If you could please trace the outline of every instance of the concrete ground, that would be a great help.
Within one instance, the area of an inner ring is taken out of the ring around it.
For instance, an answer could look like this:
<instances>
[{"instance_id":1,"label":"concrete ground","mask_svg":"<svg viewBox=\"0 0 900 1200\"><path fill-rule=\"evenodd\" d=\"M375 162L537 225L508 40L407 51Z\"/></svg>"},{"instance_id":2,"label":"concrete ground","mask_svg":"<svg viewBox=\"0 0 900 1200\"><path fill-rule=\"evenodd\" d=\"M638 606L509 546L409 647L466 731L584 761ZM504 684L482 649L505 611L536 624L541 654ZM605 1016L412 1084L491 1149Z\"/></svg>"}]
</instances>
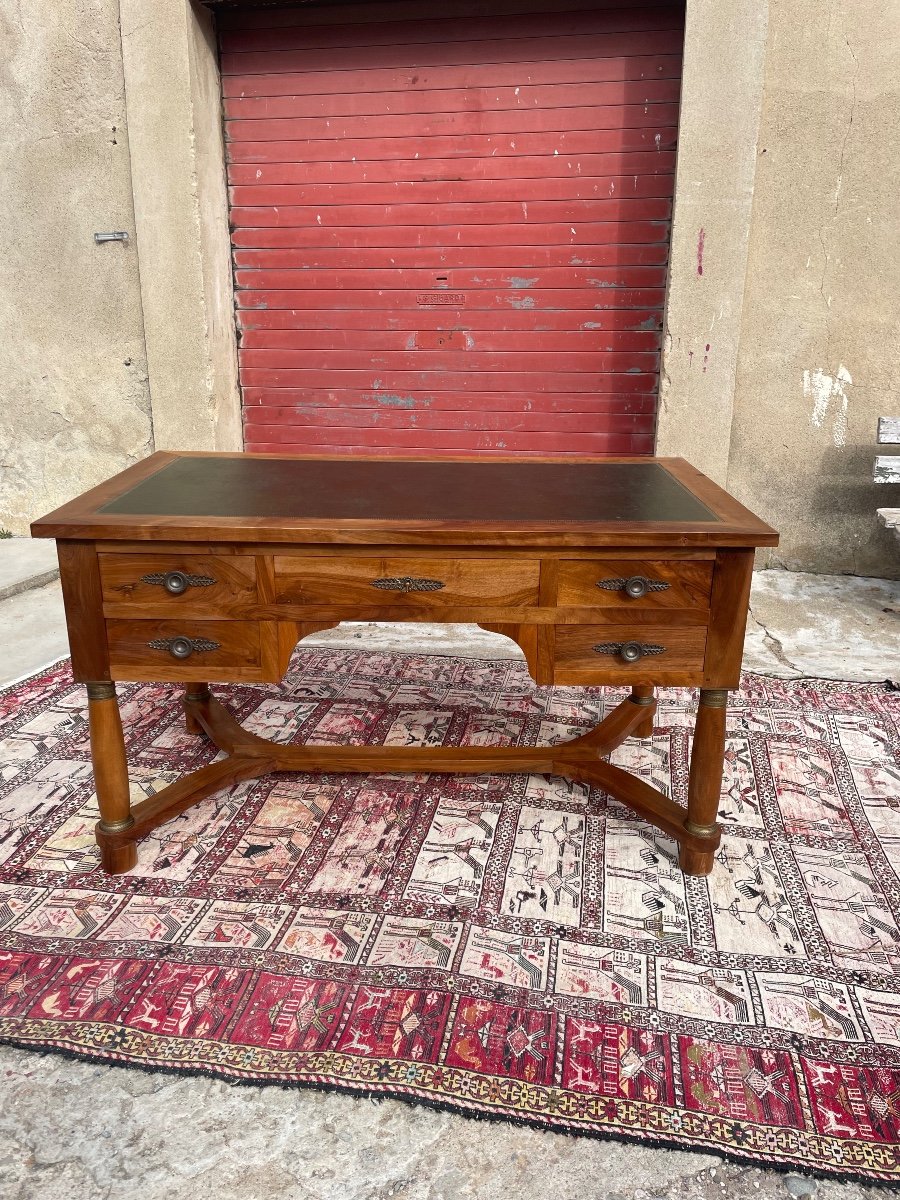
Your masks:
<instances>
[{"instance_id":1,"label":"concrete ground","mask_svg":"<svg viewBox=\"0 0 900 1200\"><path fill-rule=\"evenodd\" d=\"M884 1190L726 1164L716 1155L665 1150L539 1132L495 1122L482 1122L390 1101L375 1102L331 1094L240 1085L81 1063L0 1047L0 1197L9 1200L263 1200L547 1200L690 1200L813 1197L823 1200L875 1200ZM800 575L772 571L755 576L745 660L746 669L787 677L808 676L866 680L900 678L900 583L873 579ZM27 552L0 541L0 684L31 673L67 652L58 583L46 583L46 559L16 571L12 559ZM323 642L492 657L519 655L518 648L500 637L466 626L344 626L316 636ZM23 575L40 585L3 593Z\"/></svg>"}]
</instances>

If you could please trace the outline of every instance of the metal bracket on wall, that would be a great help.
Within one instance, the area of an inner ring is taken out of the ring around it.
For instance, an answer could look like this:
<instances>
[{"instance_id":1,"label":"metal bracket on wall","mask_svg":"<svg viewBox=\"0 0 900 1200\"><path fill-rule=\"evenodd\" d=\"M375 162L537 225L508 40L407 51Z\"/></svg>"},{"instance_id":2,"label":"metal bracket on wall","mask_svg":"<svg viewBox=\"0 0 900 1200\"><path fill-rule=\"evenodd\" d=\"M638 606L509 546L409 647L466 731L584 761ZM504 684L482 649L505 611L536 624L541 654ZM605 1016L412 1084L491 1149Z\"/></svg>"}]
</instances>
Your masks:
<instances>
[{"instance_id":1,"label":"metal bracket on wall","mask_svg":"<svg viewBox=\"0 0 900 1200\"><path fill-rule=\"evenodd\" d=\"M111 242L127 242L129 238L129 234L125 231L115 231L111 232L94 232L94 239L95 243L100 244Z\"/></svg>"}]
</instances>

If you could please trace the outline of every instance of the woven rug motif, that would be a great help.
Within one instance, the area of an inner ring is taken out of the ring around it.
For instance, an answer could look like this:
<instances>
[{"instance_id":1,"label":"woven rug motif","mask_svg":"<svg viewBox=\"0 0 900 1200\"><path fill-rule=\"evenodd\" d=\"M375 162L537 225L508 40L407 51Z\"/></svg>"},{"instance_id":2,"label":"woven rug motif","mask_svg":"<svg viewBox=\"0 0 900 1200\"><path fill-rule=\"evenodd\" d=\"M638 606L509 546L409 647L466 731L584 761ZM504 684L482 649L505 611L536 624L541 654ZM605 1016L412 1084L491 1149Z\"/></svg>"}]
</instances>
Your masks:
<instances>
[{"instance_id":1,"label":"woven rug motif","mask_svg":"<svg viewBox=\"0 0 900 1200\"><path fill-rule=\"evenodd\" d=\"M113 1062L384 1095L561 1130L718 1151L737 1159L862 1179L900 1181L900 697L882 686L746 677L729 710L727 763L721 813L726 833L710 878L684 878L672 842L595 788L544 776L276 776L235 786L200 803L141 843L135 871L112 879L99 871L85 695L63 663L0 694L0 1040ZM300 648L283 687L213 687L249 730L284 742L415 745L550 744L591 728L625 696L624 689L535 688L522 663ZM186 735L175 686L119 686L134 796L138 800L213 758L209 742ZM653 739L629 739L611 758L685 803L695 692L662 688Z\"/></svg>"}]
</instances>

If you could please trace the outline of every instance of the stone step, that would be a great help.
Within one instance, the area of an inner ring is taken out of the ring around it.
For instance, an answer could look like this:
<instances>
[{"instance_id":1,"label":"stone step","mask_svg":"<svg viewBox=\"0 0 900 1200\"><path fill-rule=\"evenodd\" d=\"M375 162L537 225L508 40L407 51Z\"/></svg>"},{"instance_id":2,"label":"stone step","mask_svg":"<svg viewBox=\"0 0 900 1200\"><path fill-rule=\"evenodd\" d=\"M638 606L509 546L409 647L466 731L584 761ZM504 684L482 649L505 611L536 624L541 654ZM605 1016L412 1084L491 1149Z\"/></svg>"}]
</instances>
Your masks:
<instances>
[{"instance_id":1,"label":"stone step","mask_svg":"<svg viewBox=\"0 0 900 1200\"><path fill-rule=\"evenodd\" d=\"M885 509L877 509L878 519L886 528L893 531L900 544L900 509Z\"/></svg>"},{"instance_id":2,"label":"stone step","mask_svg":"<svg viewBox=\"0 0 900 1200\"><path fill-rule=\"evenodd\" d=\"M0 601L51 582L59 576L59 572L55 542L48 540L19 537L0 540Z\"/></svg>"}]
</instances>

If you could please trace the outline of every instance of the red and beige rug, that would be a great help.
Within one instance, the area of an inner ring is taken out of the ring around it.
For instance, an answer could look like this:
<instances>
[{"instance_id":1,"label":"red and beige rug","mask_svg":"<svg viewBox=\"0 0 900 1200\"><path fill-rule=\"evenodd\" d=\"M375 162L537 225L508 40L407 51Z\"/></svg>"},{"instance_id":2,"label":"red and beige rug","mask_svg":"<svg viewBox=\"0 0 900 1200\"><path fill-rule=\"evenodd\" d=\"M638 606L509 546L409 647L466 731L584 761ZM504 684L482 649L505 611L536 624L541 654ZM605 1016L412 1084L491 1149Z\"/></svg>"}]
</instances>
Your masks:
<instances>
[{"instance_id":1,"label":"red and beige rug","mask_svg":"<svg viewBox=\"0 0 900 1200\"><path fill-rule=\"evenodd\" d=\"M143 842L136 871L113 880L98 871L84 692L63 663L0 694L0 1041L124 1064L384 1095L561 1130L717 1151L738 1159L871 1181L900 1178L900 695L881 686L747 677L730 711L723 844L711 878L684 879L670 841L596 790L548 777L284 776L243 784L208 799ZM218 688L248 728L283 741L358 744L530 744L567 739L594 723L625 694L614 690L536 689L520 663L301 648L284 688ZM185 734L174 687L120 686L135 795L148 795L212 756L208 742ZM691 693L663 689L654 738L624 744L613 759L684 800L692 714Z\"/></svg>"}]
</instances>

